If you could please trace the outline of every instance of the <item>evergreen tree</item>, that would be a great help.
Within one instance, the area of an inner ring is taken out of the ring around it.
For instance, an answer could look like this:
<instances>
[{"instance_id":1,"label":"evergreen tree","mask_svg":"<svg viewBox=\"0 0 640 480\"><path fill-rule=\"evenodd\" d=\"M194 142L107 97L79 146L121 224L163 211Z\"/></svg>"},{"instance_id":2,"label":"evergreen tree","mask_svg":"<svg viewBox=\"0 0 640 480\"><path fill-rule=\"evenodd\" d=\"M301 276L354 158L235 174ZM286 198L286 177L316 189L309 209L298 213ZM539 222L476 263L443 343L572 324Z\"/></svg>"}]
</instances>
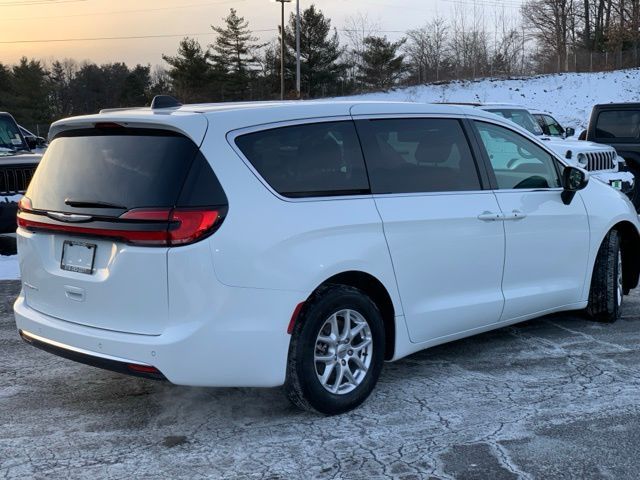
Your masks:
<instances>
[{"instance_id":1,"label":"evergreen tree","mask_svg":"<svg viewBox=\"0 0 640 480\"><path fill-rule=\"evenodd\" d=\"M19 123L29 129L35 131L50 122L51 110L49 104L49 83L47 72L39 61L23 57L13 68L11 73L8 103L8 108Z\"/></svg>"},{"instance_id":2,"label":"evergreen tree","mask_svg":"<svg viewBox=\"0 0 640 480\"><path fill-rule=\"evenodd\" d=\"M125 79L122 91L120 97L120 103L124 106L143 106L148 103L150 99L151 79L151 66L143 66L138 64L130 71Z\"/></svg>"},{"instance_id":3,"label":"evergreen tree","mask_svg":"<svg viewBox=\"0 0 640 480\"><path fill-rule=\"evenodd\" d=\"M229 14L224 20L226 26L222 27L211 26L218 35L214 43L210 46L213 51L211 58L214 63L214 69L218 74L224 86L224 99L239 100L250 98L250 85L252 80L256 75L258 59L256 53L263 46L256 43L258 38L253 36L244 17L239 17L235 9L231 8Z\"/></svg>"},{"instance_id":4,"label":"evergreen tree","mask_svg":"<svg viewBox=\"0 0 640 480\"><path fill-rule=\"evenodd\" d=\"M214 100L215 84L214 72L209 62L210 56L209 52L204 51L196 39L184 38L181 42L176 56L163 55L163 59L172 67L167 72L171 80L173 90L179 100L185 103L194 102L204 102Z\"/></svg>"},{"instance_id":5,"label":"evergreen tree","mask_svg":"<svg viewBox=\"0 0 640 480\"><path fill-rule=\"evenodd\" d=\"M337 30L331 28L331 20L313 5L301 12L300 24L301 62L301 89L304 96L311 97L317 97L340 93L339 86L347 68L340 61L343 50L340 46ZM295 15L291 14L289 24L285 29L285 38L286 48L285 57L288 81L292 90L294 86L295 76L296 22Z\"/></svg>"},{"instance_id":6,"label":"evergreen tree","mask_svg":"<svg viewBox=\"0 0 640 480\"><path fill-rule=\"evenodd\" d=\"M402 76L405 70L404 55L397 53L401 46L405 43L406 39L402 39L397 42L390 42L386 37L374 36L369 36L364 41L365 48L360 54L362 61L360 69L359 78L364 85L372 89L381 89L385 90L393 87Z\"/></svg>"}]
</instances>

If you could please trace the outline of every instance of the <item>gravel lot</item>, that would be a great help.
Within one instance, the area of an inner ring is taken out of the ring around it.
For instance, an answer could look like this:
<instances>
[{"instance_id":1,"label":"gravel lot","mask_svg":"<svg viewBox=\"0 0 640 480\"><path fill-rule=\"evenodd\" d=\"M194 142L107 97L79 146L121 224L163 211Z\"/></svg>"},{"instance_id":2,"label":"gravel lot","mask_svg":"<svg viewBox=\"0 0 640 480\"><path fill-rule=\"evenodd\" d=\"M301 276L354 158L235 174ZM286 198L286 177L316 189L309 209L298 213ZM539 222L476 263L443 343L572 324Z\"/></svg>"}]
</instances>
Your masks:
<instances>
[{"instance_id":1,"label":"gravel lot","mask_svg":"<svg viewBox=\"0 0 640 480\"><path fill-rule=\"evenodd\" d=\"M295 411L277 389L210 389L177 387L94 369L46 354L23 343L16 334L10 306L18 291L18 283L0 281L0 478L265 478L272 479L323 478L369 479L380 478L451 478L464 479L557 478L638 478L640 466L640 296L627 297L623 320L613 325L600 325L573 315L558 315L518 325L422 352L387 366L371 399L357 411L338 417L321 417Z\"/></svg>"}]
</instances>

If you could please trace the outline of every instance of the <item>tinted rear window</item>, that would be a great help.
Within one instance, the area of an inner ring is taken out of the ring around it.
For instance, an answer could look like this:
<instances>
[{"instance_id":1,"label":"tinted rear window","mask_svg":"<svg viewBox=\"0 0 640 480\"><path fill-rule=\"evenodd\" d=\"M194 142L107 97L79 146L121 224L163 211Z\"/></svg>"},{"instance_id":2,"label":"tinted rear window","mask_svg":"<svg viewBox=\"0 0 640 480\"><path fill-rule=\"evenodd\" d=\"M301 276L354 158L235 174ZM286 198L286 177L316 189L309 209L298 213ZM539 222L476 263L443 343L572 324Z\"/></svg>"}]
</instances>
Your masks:
<instances>
[{"instance_id":1,"label":"tinted rear window","mask_svg":"<svg viewBox=\"0 0 640 480\"><path fill-rule=\"evenodd\" d=\"M448 119L391 119L387 120L364 120L356 122L361 137L373 193L382 194L391 193L431 192L477 190L481 188L475 162L463 130L458 120Z\"/></svg>"},{"instance_id":2,"label":"tinted rear window","mask_svg":"<svg viewBox=\"0 0 640 480\"><path fill-rule=\"evenodd\" d=\"M353 123L349 121L299 125L266 130L236 137L236 144L262 177L281 195L292 197L343 195L369 193L369 185L357 135Z\"/></svg>"},{"instance_id":3,"label":"tinted rear window","mask_svg":"<svg viewBox=\"0 0 640 480\"><path fill-rule=\"evenodd\" d=\"M601 138L628 138L635 139L639 137L640 131L640 111L636 110L623 110L619 111L603 111L598 115L596 127L596 137Z\"/></svg>"},{"instance_id":4,"label":"tinted rear window","mask_svg":"<svg viewBox=\"0 0 640 480\"><path fill-rule=\"evenodd\" d=\"M114 129L105 130L91 129L70 132L56 138L49 146L28 189L27 196L31 198L34 208L55 211L74 211L88 208L71 208L64 202L68 200L118 205L126 209L145 207L169 207L175 204L194 159L198 153L198 147L189 139L178 134L156 130Z\"/></svg>"}]
</instances>

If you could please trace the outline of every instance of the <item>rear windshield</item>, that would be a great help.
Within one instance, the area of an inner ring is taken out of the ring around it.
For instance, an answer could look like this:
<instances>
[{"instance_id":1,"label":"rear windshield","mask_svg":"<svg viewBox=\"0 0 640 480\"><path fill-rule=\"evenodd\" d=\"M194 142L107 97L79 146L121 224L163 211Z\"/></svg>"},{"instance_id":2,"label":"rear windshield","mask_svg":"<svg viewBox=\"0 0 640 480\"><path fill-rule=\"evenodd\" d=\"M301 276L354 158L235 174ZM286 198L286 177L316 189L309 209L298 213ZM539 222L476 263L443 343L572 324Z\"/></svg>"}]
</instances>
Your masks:
<instances>
[{"instance_id":1,"label":"rear windshield","mask_svg":"<svg viewBox=\"0 0 640 480\"><path fill-rule=\"evenodd\" d=\"M52 141L45 154L28 189L27 195L31 200L34 208L55 211L93 210L92 206L99 204L124 210L143 207L167 207L175 205L180 191L194 159L198 152L198 147L189 139L176 133L157 130L113 129L91 129L68 132ZM68 204L81 205L73 208Z\"/></svg>"},{"instance_id":2,"label":"rear windshield","mask_svg":"<svg viewBox=\"0 0 640 480\"><path fill-rule=\"evenodd\" d=\"M543 131L541 127L529 111L522 109L494 108L486 110L510 120L535 135L542 135Z\"/></svg>"},{"instance_id":3,"label":"rear windshield","mask_svg":"<svg viewBox=\"0 0 640 480\"><path fill-rule=\"evenodd\" d=\"M603 111L598 115L596 127L596 138L617 138L638 139L640 132L640 111L636 110L622 110L620 111Z\"/></svg>"}]
</instances>

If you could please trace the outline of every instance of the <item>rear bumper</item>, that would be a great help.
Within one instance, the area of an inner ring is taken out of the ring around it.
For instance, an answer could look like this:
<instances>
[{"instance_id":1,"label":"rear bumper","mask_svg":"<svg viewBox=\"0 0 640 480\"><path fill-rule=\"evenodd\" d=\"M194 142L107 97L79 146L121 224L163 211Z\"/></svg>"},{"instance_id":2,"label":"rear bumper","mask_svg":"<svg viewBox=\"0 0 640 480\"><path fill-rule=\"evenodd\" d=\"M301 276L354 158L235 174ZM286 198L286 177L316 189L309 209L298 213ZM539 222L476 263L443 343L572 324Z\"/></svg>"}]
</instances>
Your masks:
<instances>
[{"instance_id":1,"label":"rear bumper","mask_svg":"<svg viewBox=\"0 0 640 480\"><path fill-rule=\"evenodd\" d=\"M290 336L285 332L294 306L302 300L299 293L278 291L227 287L224 297L225 301L217 307L212 307L207 318L194 319L189 323L171 326L158 336L121 333L75 324L40 313L29 306L23 290L13 306L18 330L31 336L30 344L57 355L79 362L123 373L145 376L131 371L130 364L155 367L160 373L153 378L162 378L179 385L228 387L232 386L271 387L284 384Z\"/></svg>"},{"instance_id":2,"label":"rear bumper","mask_svg":"<svg viewBox=\"0 0 640 480\"><path fill-rule=\"evenodd\" d=\"M94 352L89 352L67 345L47 339L23 330L19 330L19 334L25 342L35 347L61 357L91 366L120 373L159 380L167 380L156 368L149 365L144 365L124 359L117 358L104 355L99 355Z\"/></svg>"}]
</instances>

